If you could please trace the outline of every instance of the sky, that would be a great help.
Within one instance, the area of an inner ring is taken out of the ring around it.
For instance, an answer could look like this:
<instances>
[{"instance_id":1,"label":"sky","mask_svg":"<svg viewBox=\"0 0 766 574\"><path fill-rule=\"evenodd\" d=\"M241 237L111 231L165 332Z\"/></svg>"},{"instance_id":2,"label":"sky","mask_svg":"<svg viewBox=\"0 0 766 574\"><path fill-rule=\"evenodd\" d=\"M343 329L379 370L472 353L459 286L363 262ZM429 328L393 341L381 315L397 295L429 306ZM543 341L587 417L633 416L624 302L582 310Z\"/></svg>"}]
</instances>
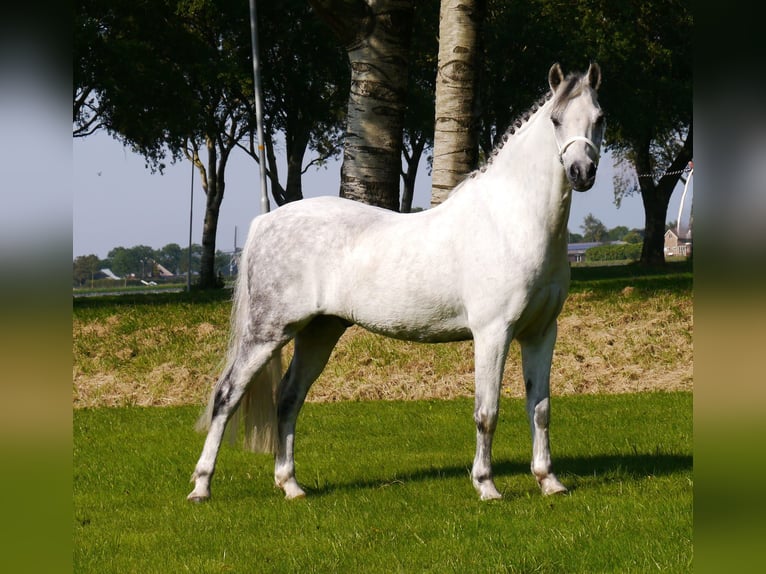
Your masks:
<instances>
[{"instance_id":1,"label":"sky","mask_svg":"<svg viewBox=\"0 0 766 574\"><path fill-rule=\"evenodd\" d=\"M103 259L112 248L145 245L158 249L170 243L176 243L184 247L189 244L190 198L192 191L192 170L188 160L168 165L163 174L153 173L146 167L144 159L104 132L98 132L86 138L73 138L73 208L72 241L73 257L94 254ZM216 248L222 251L230 251L243 244L251 219L260 214L260 190L258 164L238 148L232 154L227 169L225 195L220 209ZM644 228L644 216L640 195L624 198L619 209L614 205L612 159L605 153L601 160L594 187L586 193L573 193L569 230L579 234L584 217L591 213L609 229L623 225L629 228ZM321 168L309 170L303 177L304 196L338 195L340 180L340 160ZM200 244L205 202L198 172L193 175L192 242ZM430 202L430 176L423 166L417 177L413 206L427 208ZM671 198L667 220L676 221L683 186L679 183ZM280 174L287 173L283 157Z\"/></svg>"}]
</instances>

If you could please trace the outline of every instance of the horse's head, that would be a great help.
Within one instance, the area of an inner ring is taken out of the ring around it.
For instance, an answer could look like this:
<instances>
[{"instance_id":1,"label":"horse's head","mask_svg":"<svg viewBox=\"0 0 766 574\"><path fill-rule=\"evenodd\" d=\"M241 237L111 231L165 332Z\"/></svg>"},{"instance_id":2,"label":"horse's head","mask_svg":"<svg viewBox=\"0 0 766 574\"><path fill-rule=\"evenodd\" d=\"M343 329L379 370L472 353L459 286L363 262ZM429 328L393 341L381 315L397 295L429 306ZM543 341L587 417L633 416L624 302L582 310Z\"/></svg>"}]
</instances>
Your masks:
<instances>
[{"instance_id":1,"label":"horse's head","mask_svg":"<svg viewBox=\"0 0 766 574\"><path fill-rule=\"evenodd\" d=\"M601 79L600 68L596 63L592 63L585 75L571 74L565 78L559 65L554 63L549 72L549 83L554 97L551 115L556 141L559 148L559 159L564 167L567 178L575 191L586 191L593 186L599 159L605 124L604 115L597 101L597 92Z\"/></svg>"}]
</instances>

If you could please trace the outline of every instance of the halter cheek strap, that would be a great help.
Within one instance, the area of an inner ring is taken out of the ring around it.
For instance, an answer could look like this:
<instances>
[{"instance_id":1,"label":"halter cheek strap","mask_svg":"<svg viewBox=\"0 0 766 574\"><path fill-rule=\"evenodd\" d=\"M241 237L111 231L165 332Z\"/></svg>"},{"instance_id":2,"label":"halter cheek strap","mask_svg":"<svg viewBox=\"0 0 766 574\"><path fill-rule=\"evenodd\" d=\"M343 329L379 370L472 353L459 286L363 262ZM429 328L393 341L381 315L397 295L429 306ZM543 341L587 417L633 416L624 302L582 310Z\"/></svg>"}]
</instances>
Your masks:
<instances>
[{"instance_id":1,"label":"halter cheek strap","mask_svg":"<svg viewBox=\"0 0 766 574\"><path fill-rule=\"evenodd\" d=\"M596 156L595 161L597 165L600 157L600 153L597 147L589 138L582 136L574 136L565 142L559 149L559 160L563 165L563 155L570 145L578 141L582 141L588 145L592 149Z\"/></svg>"}]
</instances>

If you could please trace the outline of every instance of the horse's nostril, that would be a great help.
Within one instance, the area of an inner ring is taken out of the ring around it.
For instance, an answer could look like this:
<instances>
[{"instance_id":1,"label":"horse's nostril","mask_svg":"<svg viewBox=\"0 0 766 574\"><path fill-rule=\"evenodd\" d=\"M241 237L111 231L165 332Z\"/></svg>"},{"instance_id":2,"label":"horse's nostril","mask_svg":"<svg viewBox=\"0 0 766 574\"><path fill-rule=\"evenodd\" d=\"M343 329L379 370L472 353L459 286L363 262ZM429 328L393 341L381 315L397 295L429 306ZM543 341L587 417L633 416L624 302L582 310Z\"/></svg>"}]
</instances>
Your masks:
<instances>
[{"instance_id":1,"label":"horse's nostril","mask_svg":"<svg viewBox=\"0 0 766 574\"><path fill-rule=\"evenodd\" d=\"M569 173L570 177L571 180L575 181L579 178L579 174L580 172L578 167L577 164L572 164L569 169Z\"/></svg>"},{"instance_id":2,"label":"horse's nostril","mask_svg":"<svg viewBox=\"0 0 766 574\"><path fill-rule=\"evenodd\" d=\"M588 169L587 174L588 178L592 178L595 177L596 173L596 165L593 163L591 163Z\"/></svg>"}]
</instances>

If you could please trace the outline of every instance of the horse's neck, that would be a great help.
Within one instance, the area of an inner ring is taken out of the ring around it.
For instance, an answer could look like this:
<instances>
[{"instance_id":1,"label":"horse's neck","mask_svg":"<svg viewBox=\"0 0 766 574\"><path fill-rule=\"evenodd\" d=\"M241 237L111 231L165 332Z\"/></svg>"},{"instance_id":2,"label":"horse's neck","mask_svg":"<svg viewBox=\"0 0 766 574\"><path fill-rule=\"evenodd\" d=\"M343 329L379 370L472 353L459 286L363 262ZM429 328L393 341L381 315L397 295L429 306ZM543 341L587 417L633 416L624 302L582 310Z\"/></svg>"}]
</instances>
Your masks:
<instances>
[{"instance_id":1,"label":"horse's neck","mask_svg":"<svg viewBox=\"0 0 766 574\"><path fill-rule=\"evenodd\" d=\"M553 237L565 237L571 201L571 188L568 184L562 167L558 159L558 151L549 112L551 102L549 101L523 125L519 131L510 137L484 175L488 178L508 182L507 188L498 190L500 195L505 195L515 211L522 206L526 219L540 229L544 229Z\"/></svg>"}]
</instances>

